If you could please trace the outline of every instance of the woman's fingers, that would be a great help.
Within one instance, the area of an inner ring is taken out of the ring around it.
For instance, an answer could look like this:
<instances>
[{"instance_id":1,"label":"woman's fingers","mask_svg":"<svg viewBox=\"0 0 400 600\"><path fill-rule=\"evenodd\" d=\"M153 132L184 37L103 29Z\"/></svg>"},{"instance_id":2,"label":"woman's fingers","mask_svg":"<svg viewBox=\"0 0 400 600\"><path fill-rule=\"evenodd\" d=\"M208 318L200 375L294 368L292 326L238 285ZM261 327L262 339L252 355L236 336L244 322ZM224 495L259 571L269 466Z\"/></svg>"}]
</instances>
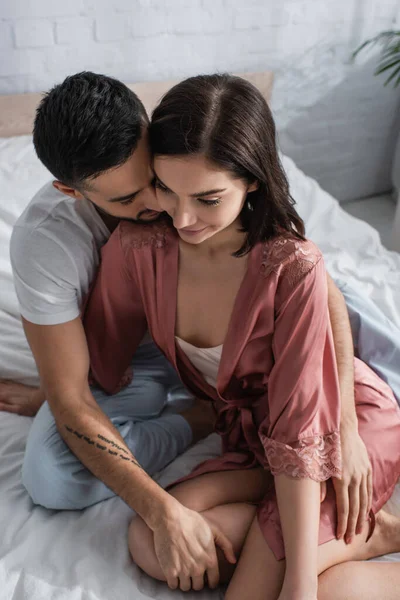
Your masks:
<instances>
[{"instance_id":1,"label":"woman's fingers","mask_svg":"<svg viewBox=\"0 0 400 600\"><path fill-rule=\"evenodd\" d=\"M369 498L367 481L367 477L363 477L360 487L359 497L360 499L359 512L356 529L356 533L359 534L362 532L368 510L369 502Z\"/></svg>"},{"instance_id":2,"label":"woman's fingers","mask_svg":"<svg viewBox=\"0 0 400 600\"><path fill-rule=\"evenodd\" d=\"M337 479L333 479L335 489L337 509L337 516L338 520L337 531L337 539L342 539L346 533L348 521L349 507L349 499L348 486L344 484L342 480Z\"/></svg>"},{"instance_id":3,"label":"woman's fingers","mask_svg":"<svg viewBox=\"0 0 400 600\"><path fill-rule=\"evenodd\" d=\"M368 505L367 514L368 516L372 509L373 499L373 477L372 468L370 468L367 478L368 501Z\"/></svg>"},{"instance_id":4,"label":"woman's fingers","mask_svg":"<svg viewBox=\"0 0 400 600\"><path fill-rule=\"evenodd\" d=\"M345 537L345 540L347 544L351 543L355 535L357 522L358 521L360 506L360 484L358 481L354 481L350 486L349 491L349 513L347 529Z\"/></svg>"}]
</instances>

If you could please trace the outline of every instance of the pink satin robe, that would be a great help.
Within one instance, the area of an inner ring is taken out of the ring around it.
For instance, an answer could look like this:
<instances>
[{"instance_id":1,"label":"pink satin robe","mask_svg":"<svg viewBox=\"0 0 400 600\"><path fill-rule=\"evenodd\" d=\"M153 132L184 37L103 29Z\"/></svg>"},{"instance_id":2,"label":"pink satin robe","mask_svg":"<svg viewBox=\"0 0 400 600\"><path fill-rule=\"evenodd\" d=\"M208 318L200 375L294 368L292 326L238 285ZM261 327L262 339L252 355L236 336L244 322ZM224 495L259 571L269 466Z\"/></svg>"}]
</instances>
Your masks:
<instances>
[{"instance_id":1,"label":"pink satin robe","mask_svg":"<svg viewBox=\"0 0 400 600\"><path fill-rule=\"evenodd\" d=\"M174 229L164 222L151 225L121 224L103 249L101 266L86 309L84 321L90 351L92 375L109 394L116 391L147 328L156 344L176 369L185 385L196 397L212 400L218 415L216 430L222 437L223 457L201 464L189 477L217 470L250 468L261 465L275 475L282 473L295 478L309 477L319 482L340 475L340 399L334 347L328 311L326 273L321 253L311 241L302 242L285 235L255 246L249 254L247 270L236 299L222 353L216 390L207 383L175 342L175 329L179 250L179 239ZM357 412L362 436L366 442L374 470L374 512L380 509L392 493L400 472L400 412L389 387L362 362L355 359ZM277 559L284 558L284 548L273 484L258 509L259 522L266 539ZM332 486L328 486L328 495L321 508L320 544L335 538L336 518L335 500Z\"/></svg>"}]
</instances>

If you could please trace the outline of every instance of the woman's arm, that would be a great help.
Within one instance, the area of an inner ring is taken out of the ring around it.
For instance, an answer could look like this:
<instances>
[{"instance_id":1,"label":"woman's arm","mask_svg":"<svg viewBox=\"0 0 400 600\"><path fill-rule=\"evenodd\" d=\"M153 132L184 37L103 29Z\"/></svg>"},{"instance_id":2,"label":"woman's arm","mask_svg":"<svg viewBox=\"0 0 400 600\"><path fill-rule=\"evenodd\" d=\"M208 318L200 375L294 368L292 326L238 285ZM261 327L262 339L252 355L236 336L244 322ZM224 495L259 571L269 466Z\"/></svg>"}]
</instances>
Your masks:
<instances>
[{"instance_id":1,"label":"woman's arm","mask_svg":"<svg viewBox=\"0 0 400 600\"><path fill-rule=\"evenodd\" d=\"M310 479L297 480L283 475L275 476L275 484L283 535L285 544L286 568L284 584L281 592L280 599L300 598L302 600L315 600L317 596L318 579L316 567L317 561L319 523L320 509L320 487L318 483Z\"/></svg>"},{"instance_id":2,"label":"woman's arm","mask_svg":"<svg viewBox=\"0 0 400 600\"><path fill-rule=\"evenodd\" d=\"M275 326L272 344L274 363L268 382L269 413L265 423L261 425L260 436L271 471L275 477L278 505L287 561L287 569L280 600L316 600L317 560L319 521L320 483L341 474L340 439L340 392L334 347L328 312L327 283L323 259L313 244L306 242L299 248L295 244L295 251L280 272L275 298Z\"/></svg>"},{"instance_id":3,"label":"woman's arm","mask_svg":"<svg viewBox=\"0 0 400 600\"><path fill-rule=\"evenodd\" d=\"M328 289L328 302L330 319L333 333L341 399L341 407L340 428L342 447L342 478L333 478L337 502L338 520L337 535L338 539L345 537L346 541L350 543L355 534L361 532L364 521L371 507L372 499L372 469L365 445L358 432L358 424L355 406L354 383L354 350L350 324L346 304L342 294L333 281L327 273Z\"/></svg>"}]
</instances>

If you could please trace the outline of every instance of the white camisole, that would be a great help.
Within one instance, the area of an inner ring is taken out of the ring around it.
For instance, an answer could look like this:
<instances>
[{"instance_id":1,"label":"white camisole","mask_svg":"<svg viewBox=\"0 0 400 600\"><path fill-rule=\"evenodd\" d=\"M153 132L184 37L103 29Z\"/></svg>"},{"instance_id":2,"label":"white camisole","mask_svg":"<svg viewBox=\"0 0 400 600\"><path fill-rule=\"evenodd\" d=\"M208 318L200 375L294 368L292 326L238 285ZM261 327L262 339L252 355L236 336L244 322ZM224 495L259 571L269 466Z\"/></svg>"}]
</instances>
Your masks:
<instances>
[{"instance_id":1,"label":"white camisole","mask_svg":"<svg viewBox=\"0 0 400 600\"><path fill-rule=\"evenodd\" d=\"M183 340L177 336L174 337L182 350L193 365L203 376L206 381L213 387L216 388L217 378L223 345L220 345L216 347L208 348L199 348Z\"/></svg>"}]
</instances>

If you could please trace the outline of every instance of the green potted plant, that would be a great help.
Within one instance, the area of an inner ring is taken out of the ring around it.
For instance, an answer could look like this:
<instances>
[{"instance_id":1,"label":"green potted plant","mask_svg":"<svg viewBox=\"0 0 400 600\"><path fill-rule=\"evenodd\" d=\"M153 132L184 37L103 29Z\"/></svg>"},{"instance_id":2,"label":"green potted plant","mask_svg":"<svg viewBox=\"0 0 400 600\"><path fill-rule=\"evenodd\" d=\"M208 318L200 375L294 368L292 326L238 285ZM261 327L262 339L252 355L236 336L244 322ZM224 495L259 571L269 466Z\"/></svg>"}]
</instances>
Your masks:
<instances>
[{"instance_id":1,"label":"green potted plant","mask_svg":"<svg viewBox=\"0 0 400 600\"><path fill-rule=\"evenodd\" d=\"M368 47L380 45L381 49L378 65L375 71L375 75L385 74L387 77L383 85L391 84L396 88L400 83L400 31L385 31L364 42L353 54L354 58L362 51ZM393 229L391 248L400 252L400 136L399 136L392 166L392 181L397 193L397 206Z\"/></svg>"},{"instance_id":2,"label":"green potted plant","mask_svg":"<svg viewBox=\"0 0 400 600\"><path fill-rule=\"evenodd\" d=\"M385 86L394 81L394 87L397 87L400 83L400 31L385 31L364 42L353 54L354 58L362 51L368 47L380 45L382 49L378 65L374 74L379 75L385 72L388 76L384 84Z\"/></svg>"}]
</instances>

